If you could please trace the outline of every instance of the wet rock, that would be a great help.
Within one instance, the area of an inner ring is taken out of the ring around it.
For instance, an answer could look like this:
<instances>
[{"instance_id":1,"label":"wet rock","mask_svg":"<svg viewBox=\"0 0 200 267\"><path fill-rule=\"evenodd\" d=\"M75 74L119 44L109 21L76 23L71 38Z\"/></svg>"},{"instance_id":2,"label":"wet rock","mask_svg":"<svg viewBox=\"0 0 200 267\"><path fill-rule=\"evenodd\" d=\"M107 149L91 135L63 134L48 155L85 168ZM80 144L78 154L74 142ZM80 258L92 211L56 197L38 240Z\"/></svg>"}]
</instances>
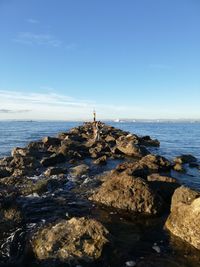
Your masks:
<instances>
[{"instance_id":1,"label":"wet rock","mask_svg":"<svg viewBox=\"0 0 200 267\"><path fill-rule=\"evenodd\" d=\"M89 170L89 166L85 164L80 164L82 165L79 165L70 169L70 172L72 176L76 177L80 177L85 174L87 174Z\"/></svg>"},{"instance_id":2,"label":"wet rock","mask_svg":"<svg viewBox=\"0 0 200 267\"><path fill-rule=\"evenodd\" d=\"M200 192L193 190L183 186L182 186L175 190L173 197L172 196L171 212L167 220L165 225L168 230L173 234L179 237L185 241L189 243L198 249L200 249L200 226L199 222L200 218Z\"/></svg>"},{"instance_id":3,"label":"wet rock","mask_svg":"<svg viewBox=\"0 0 200 267\"><path fill-rule=\"evenodd\" d=\"M67 173L67 169L65 168L51 167L49 167L44 173L45 176L49 177L53 175L65 174Z\"/></svg>"},{"instance_id":4,"label":"wet rock","mask_svg":"<svg viewBox=\"0 0 200 267\"><path fill-rule=\"evenodd\" d=\"M189 154L185 154L183 155L182 155L178 157L177 156L174 160L175 163L181 164L192 163L198 161L196 160L198 159L193 156Z\"/></svg>"},{"instance_id":5,"label":"wet rock","mask_svg":"<svg viewBox=\"0 0 200 267\"><path fill-rule=\"evenodd\" d=\"M65 159L64 155L60 154L54 154L49 157L46 157L41 160L40 163L45 167L56 165L56 164L61 163L66 161L66 157Z\"/></svg>"},{"instance_id":6,"label":"wet rock","mask_svg":"<svg viewBox=\"0 0 200 267\"><path fill-rule=\"evenodd\" d=\"M178 172L185 172L185 169L182 164L178 163L176 163L173 167L174 170Z\"/></svg>"},{"instance_id":7,"label":"wet rock","mask_svg":"<svg viewBox=\"0 0 200 267\"><path fill-rule=\"evenodd\" d=\"M146 148L142 146L138 146L135 142L134 140L130 140L126 138L121 138L117 139L117 149L121 151L123 153L128 156L135 157L142 157L148 154L149 154L149 152Z\"/></svg>"},{"instance_id":8,"label":"wet rock","mask_svg":"<svg viewBox=\"0 0 200 267\"><path fill-rule=\"evenodd\" d=\"M123 173L117 175L115 174L111 175L97 190L90 198L90 200L109 206L120 209L130 211L138 212L143 213L156 214L161 211L162 204L162 200L159 196L155 194L146 181L141 178L136 178Z\"/></svg>"},{"instance_id":9,"label":"wet rock","mask_svg":"<svg viewBox=\"0 0 200 267\"><path fill-rule=\"evenodd\" d=\"M107 163L107 155L106 157L105 155L101 157L95 160L94 159L94 164L101 165L103 165Z\"/></svg>"},{"instance_id":10,"label":"wet rock","mask_svg":"<svg viewBox=\"0 0 200 267\"><path fill-rule=\"evenodd\" d=\"M68 262L72 263L78 260L90 261L98 259L101 256L103 248L108 241L107 236L108 236L108 232L104 226L95 220L83 218L73 218L69 220L64 220L58 223L40 229L32 238L31 243L34 253L37 259L42 260L57 259L64 262Z\"/></svg>"},{"instance_id":11,"label":"wet rock","mask_svg":"<svg viewBox=\"0 0 200 267\"><path fill-rule=\"evenodd\" d=\"M139 141L140 144L146 146L158 147L160 146L160 142L156 139L151 139L151 137L149 136L144 136L140 138Z\"/></svg>"}]
</instances>

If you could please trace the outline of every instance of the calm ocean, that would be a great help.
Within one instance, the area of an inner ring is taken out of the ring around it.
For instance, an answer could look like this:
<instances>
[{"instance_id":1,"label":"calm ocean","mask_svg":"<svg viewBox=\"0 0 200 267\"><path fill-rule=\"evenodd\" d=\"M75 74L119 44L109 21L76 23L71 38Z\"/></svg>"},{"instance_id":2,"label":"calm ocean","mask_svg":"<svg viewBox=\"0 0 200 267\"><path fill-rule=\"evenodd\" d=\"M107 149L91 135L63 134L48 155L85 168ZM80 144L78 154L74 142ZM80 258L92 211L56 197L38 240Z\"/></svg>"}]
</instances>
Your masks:
<instances>
[{"instance_id":1,"label":"calm ocean","mask_svg":"<svg viewBox=\"0 0 200 267\"><path fill-rule=\"evenodd\" d=\"M200 123L147 123L137 122L127 123L129 122L122 123L110 122L109 124L127 131L141 135L149 135L153 138L157 138L161 144L160 148L152 150L154 152L160 154L170 159L181 154L191 154L197 157L200 162ZM55 136L59 132L66 131L73 127L81 124L81 122L68 122L42 121L0 121L0 157L7 156L9 155L12 148L17 146L22 147L34 140L38 140L45 136ZM196 172L191 174L190 178L185 178L190 185L200 188L200 178L199 173Z\"/></svg>"}]
</instances>

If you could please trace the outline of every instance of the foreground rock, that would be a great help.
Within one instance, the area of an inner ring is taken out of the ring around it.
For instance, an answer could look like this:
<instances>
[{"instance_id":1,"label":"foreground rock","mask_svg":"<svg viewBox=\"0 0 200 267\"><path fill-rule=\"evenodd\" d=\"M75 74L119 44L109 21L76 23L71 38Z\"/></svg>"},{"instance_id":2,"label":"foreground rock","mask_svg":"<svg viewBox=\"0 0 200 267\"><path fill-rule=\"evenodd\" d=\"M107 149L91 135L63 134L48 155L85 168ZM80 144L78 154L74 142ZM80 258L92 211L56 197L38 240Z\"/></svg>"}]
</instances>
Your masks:
<instances>
[{"instance_id":1,"label":"foreground rock","mask_svg":"<svg viewBox=\"0 0 200 267\"><path fill-rule=\"evenodd\" d=\"M64 220L56 224L45 227L39 230L33 237L31 241L31 244L36 257L40 260L59 259L57 260L68 262L79 260L89 261L97 259L101 256L103 248L108 241L108 232L104 226L100 223L95 220L83 218L73 218L67 221Z\"/></svg>"},{"instance_id":2,"label":"foreground rock","mask_svg":"<svg viewBox=\"0 0 200 267\"><path fill-rule=\"evenodd\" d=\"M195 247L200 250L200 223L199 225L200 217L200 192L182 186L176 190L172 198L171 212L165 224L168 230L173 234L177 236L186 241Z\"/></svg>"},{"instance_id":3,"label":"foreground rock","mask_svg":"<svg viewBox=\"0 0 200 267\"><path fill-rule=\"evenodd\" d=\"M125 173L115 174L111 175L90 198L90 200L112 207L128 211L138 212L142 213L153 214L158 214L161 210L163 203L161 198L156 194L153 191L145 180L141 178L137 178L130 176Z\"/></svg>"}]
</instances>

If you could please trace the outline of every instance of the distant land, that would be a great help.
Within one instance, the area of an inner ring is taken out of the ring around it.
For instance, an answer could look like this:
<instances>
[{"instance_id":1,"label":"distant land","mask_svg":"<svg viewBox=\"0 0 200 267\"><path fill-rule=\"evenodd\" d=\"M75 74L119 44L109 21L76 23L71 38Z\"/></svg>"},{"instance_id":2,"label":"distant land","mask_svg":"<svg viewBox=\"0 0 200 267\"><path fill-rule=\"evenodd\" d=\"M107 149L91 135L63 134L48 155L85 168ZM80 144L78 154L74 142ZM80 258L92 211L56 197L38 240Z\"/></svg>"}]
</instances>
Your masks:
<instances>
[{"instance_id":1,"label":"distant land","mask_svg":"<svg viewBox=\"0 0 200 267\"><path fill-rule=\"evenodd\" d=\"M99 120L106 122L125 123L200 123L200 119L128 119L124 118L116 119L103 119L99 118ZM92 119L88 120L89 119L80 119L72 120L68 119L64 120L47 120L49 119L44 120L40 120L36 119L30 120L20 119L22 120L16 119L0 119L0 123L1 121L4 122L6 121L11 122L25 122L29 123L36 122L43 122L47 121L58 122L77 122L92 121ZM98 121L98 118L97 119Z\"/></svg>"}]
</instances>

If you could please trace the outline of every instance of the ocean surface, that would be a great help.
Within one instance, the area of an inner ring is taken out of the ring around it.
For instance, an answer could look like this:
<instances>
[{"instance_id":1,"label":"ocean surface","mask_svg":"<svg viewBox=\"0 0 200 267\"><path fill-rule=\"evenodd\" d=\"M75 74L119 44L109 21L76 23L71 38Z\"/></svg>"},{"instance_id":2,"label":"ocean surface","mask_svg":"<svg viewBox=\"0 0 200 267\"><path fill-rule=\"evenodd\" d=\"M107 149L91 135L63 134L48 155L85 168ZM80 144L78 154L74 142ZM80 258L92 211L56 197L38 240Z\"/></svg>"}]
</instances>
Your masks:
<instances>
[{"instance_id":1,"label":"ocean surface","mask_svg":"<svg viewBox=\"0 0 200 267\"><path fill-rule=\"evenodd\" d=\"M182 154L193 154L200 162L200 123L173 123L169 122L159 123L155 122L151 123L135 122L126 122L122 123L114 122L106 122L106 123L138 135L148 135L159 140L160 142L160 148L153 149L154 152L171 159ZM71 128L82 124L82 122L40 121L0 121L0 157L9 156L12 148L17 146L20 147L26 146L31 141L38 140L46 136L56 136L57 133L66 131ZM194 170L190 170L189 177L186 176L182 179L191 186L200 188L200 182L199 171Z\"/></svg>"}]
</instances>

